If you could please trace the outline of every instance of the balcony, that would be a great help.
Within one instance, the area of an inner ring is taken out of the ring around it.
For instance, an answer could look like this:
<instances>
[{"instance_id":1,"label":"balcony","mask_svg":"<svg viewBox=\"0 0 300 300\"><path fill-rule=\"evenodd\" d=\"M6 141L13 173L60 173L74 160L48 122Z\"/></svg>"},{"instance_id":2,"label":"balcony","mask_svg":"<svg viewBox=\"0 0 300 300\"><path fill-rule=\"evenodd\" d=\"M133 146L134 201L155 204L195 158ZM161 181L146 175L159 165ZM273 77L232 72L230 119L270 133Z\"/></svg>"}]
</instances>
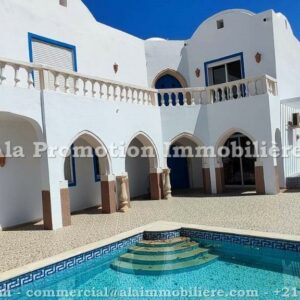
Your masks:
<instances>
[{"instance_id":1,"label":"balcony","mask_svg":"<svg viewBox=\"0 0 300 300\"><path fill-rule=\"evenodd\" d=\"M78 96L89 97L97 99L105 99L109 101L117 101L139 105L156 106L163 106L174 107L172 106L204 105L227 101L231 101L265 94L275 96L278 94L277 89L277 80L267 75L249 79L244 79L223 84L206 87L177 89L169 89L159 90L125 84L120 82L111 81L74 72L56 69L48 66L28 63L5 59L0 59L0 85L4 85L28 89L46 90Z\"/></svg>"},{"instance_id":2,"label":"balcony","mask_svg":"<svg viewBox=\"0 0 300 300\"><path fill-rule=\"evenodd\" d=\"M164 106L174 106L185 105L183 106L192 105L199 105L210 104L232 100L236 100L244 98L267 94L274 96L278 96L277 85L277 80L267 75L254 78L239 80L217 85L210 86L205 88L194 88L172 89L168 89L158 90L158 97L159 105Z\"/></svg>"}]
</instances>

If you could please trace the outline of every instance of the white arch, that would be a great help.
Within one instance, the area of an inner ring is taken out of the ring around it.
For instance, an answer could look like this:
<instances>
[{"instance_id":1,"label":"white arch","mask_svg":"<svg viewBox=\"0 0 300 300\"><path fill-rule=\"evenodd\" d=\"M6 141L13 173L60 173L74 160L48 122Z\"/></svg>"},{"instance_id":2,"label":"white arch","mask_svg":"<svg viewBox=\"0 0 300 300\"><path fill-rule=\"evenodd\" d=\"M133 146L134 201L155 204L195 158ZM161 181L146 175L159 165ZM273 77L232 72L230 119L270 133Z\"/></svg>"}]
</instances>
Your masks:
<instances>
[{"instance_id":1,"label":"white arch","mask_svg":"<svg viewBox=\"0 0 300 300\"><path fill-rule=\"evenodd\" d=\"M103 157L99 157L100 169L101 175L111 175L112 173L112 164L110 155L108 149L99 137L90 131L86 130L84 130L76 134L72 139L70 143L69 141L68 148L69 148L80 138L81 138L91 145L94 148L100 147L106 151L106 156Z\"/></svg>"},{"instance_id":2,"label":"white arch","mask_svg":"<svg viewBox=\"0 0 300 300\"><path fill-rule=\"evenodd\" d=\"M43 134L43 130L40 124L35 120L29 117L18 114L7 112L1 111L0 114L0 120L10 120L10 118L13 122L14 118L16 120L21 120L29 123L33 128L35 132L36 136L39 141L45 141L44 135Z\"/></svg>"},{"instance_id":3,"label":"white arch","mask_svg":"<svg viewBox=\"0 0 300 300\"><path fill-rule=\"evenodd\" d=\"M204 144L201 139L200 139L194 135L190 133L186 132L182 132L184 133L181 133L176 136L170 141L170 145L174 144L177 141L183 138L185 138L191 141L197 145L198 146L204 146Z\"/></svg>"},{"instance_id":4,"label":"white arch","mask_svg":"<svg viewBox=\"0 0 300 300\"><path fill-rule=\"evenodd\" d=\"M215 151L216 155L218 152L218 148L223 146L228 139L234 134L236 133L240 133L246 136L247 137L254 143L256 140L253 136L246 131L240 128L232 128L222 133L215 144ZM217 160L220 164L221 162L221 158L217 156Z\"/></svg>"},{"instance_id":5,"label":"white arch","mask_svg":"<svg viewBox=\"0 0 300 300\"><path fill-rule=\"evenodd\" d=\"M152 82L152 87L155 88L156 82L162 77L166 75L170 75L174 77L179 81L182 86L182 88L187 88L188 86L187 81L183 75L178 71L170 68L166 68L166 69L161 70L155 77Z\"/></svg>"},{"instance_id":6,"label":"white arch","mask_svg":"<svg viewBox=\"0 0 300 300\"><path fill-rule=\"evenodd\" d=\"M204 147L205 145L203 141L199 138L193 134L188 132L182 132L176 136L170 141L168 145L167 152L169 154L170 149L172 145L181 139L184 138L190 141L196 145L196 147ZM208 165L208 158L206 157L202 157L202 160L204 165ZM167 163L167 156L166 158L166 165Z\"/></svg>"},{"instance_id":7,"label":"white arch","mask_svg":"<svg viewBox=\"0 0 300 300\"><path fill-rule=\"evenodd\" d=\"M159 168L160 165L159 160L160 162L159 158L157 148L153 140L149 135L142 131L139 131L133 135L127 144L125 153L127 153L128 148L134 139L136 139L142 143L144 147L152 147L154 151L155 157L149 157L150 164L150 168L153 169Z\"/></svg>"}]
</instances>

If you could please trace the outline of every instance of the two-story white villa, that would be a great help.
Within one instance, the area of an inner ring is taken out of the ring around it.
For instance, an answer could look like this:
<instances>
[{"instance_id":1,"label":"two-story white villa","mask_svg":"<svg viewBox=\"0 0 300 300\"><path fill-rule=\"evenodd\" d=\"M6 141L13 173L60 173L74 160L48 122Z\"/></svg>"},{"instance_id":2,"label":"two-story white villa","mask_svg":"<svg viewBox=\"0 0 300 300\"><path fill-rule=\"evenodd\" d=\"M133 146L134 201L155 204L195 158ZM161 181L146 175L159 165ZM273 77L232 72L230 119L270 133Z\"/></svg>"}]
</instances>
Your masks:
<instances>
[{"instance_id":1,"label":"two-story white villa","mask_svg":"<svg viewBox=\"0 0 300 300\"><path fill-rule=\"evenodd\" d=\"M81 0L1 0L0 11L1 24L0 71L0 146L2 151L0 161L0 229L42 219L46 229L56 229L70 224L70 213L90 207L102 206L102 213L112 213L131 205L128 200L147 195L148 199L158 200L169 196L171 182L172 190L201 188L206 193L221 194L229 187L252 187L257 193L276 194L282 188L297 186L297 175L300 171L300 161L294 154L284 158L268 156L254 159L246 158L196 157L166 158L165 151L172 153L174 145L197 147L204 146L217 149L234 141L239 145L263 143L270 148L274 142L280 147L297 146L300 137L297 132L297 113L300 107L300 45L284 15L271 10L257 14L243 10L232 10L221 12L202 23L191 38L185 41L171 41L155 38L145 41L97 22ZM95 149L100 146L108 150L106 154L83 158L75 157L72 150L70 156L52 155L53 147L73 148L88 145ZM126 150L130 145L138 147L145 146L154 150L154 156L150 158L129 156ZM49 147L40 158L34 157L35 142L45 142ZM111 155L111 146L124 147L124 155ZM18 145L24 150L23 157L11 157Z\"/></svg>"}]
</instances>

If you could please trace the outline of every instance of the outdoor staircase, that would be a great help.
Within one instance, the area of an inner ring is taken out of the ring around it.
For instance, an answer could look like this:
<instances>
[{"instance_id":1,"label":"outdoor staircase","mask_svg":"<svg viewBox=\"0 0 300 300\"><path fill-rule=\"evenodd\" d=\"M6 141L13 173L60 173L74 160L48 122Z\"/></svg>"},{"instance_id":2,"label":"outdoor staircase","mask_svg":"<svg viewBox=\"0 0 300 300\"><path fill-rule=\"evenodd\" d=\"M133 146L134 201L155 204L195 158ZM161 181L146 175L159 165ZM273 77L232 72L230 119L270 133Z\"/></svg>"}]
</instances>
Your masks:
<instances>
[{"instance_id":1,"label":"outdoor staircase","mask_svg":"<svg viewBox=\"0 0 300 300\"><path fill-rule=\"evenodd\" d=\"M159 275L182 272L192 270L206 265L215 261L218 257L215 255L209 254L209 249L200 247L198 243L190 240L190 238L180 237L166 240L159 240L151 241L145 240L140 242L135 246L130 248L127 253L122 255L111 264L112 269L125 273L141 275Z\"/></svg>"}]
</instances>

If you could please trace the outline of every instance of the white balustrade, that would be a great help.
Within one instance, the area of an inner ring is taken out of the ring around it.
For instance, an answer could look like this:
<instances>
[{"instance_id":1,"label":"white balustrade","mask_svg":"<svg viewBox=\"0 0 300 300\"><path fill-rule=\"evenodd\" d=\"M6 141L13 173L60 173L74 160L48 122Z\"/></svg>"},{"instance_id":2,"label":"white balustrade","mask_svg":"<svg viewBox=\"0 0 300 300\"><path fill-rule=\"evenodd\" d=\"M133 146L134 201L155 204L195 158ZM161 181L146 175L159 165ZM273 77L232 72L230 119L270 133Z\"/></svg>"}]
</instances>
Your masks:
<instances>
[{"instance_id":1,"label":"white balustrade","mask_svg":"<svg viewBox=\"0 0 300 300\"><path fill-rule=\"evenodd\" d=\"M28 63L5 59L0 59L0 85L8 85L21 88L52 90L58 92L72 94L78 96L83 96L106 100L142 105L156 106L159 105L171 107L176 106L189 106L234 100L266 94L274 96L278 95L277 84L277 80L267 75L265 75L255 78L249 78L217 85L199 88L166 89L160 90L150 89L102 79L96 77L88 76L75 72L57 69L47 66Z\"/></svg>"},{"instance_id":2,"label":"white balustrade","mask_svg":"<svg viewBox=\"0 0 300 300\"><path fill-rule=\"evenodd\" d=\"M233 100L267 94L275 96L278 94L277 89L277 81L273 78L267 75L250 79L244 79L240 80L217 85L210 86L205 88L193 88L171 89L166 89L158 90L158 94L160 105L169 107L181 105L185 106L188 105L190 106L202 104L210 104L212 103Z\"/></svg>"}]
</instances>

